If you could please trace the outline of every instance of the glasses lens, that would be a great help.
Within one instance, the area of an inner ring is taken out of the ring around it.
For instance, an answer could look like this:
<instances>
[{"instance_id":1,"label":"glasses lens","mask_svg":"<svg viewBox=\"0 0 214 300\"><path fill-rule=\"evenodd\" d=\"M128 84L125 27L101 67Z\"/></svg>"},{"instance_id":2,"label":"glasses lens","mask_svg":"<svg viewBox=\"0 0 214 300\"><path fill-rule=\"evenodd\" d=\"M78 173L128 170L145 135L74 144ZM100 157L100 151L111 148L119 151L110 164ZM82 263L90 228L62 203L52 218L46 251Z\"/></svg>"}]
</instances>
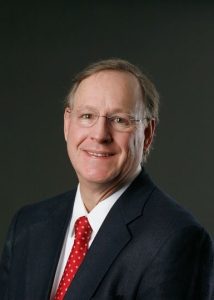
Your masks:
<instances>
[{"instance_id":1,"label":"glasses lens","mask_svg":"<svg viewBox=\"0 0 214 300\"><path fill-rule=\"evenodd\" d=\"M96 113L88 110L83 110L75 112L75 115L77 123L81 126L85 127L89 127L96 123L98 116Z\"/></svg>"},{"instance_id":2,"label":"glasses lens","mask_svg":"<svg viewBox=\"0 0 214 300\"><path fill-rule=\"evenodd\" d=\"M116 114L118 115L114 115L110 117L109 118L112 125L116 130L126 130L131 127L132 123L130 118L131 117L125 114Z\"/></svg>"},{"instance_id":3,"label":"glasses lens","mask_svg":"<svg viewBox=\"0 0 214 300\"><path fill-rule=\"evenodd\" d=\"M133 117L127 114L119 113L114 115L108 116L99 116L99 114L95 111L93 111L89 109L83 109L85 110L81 110L73 111L73 114L76 120L76 123L81 127L90 127L94 125L97 121L99 117L105 117L107 121L115 130L120 131L130 131L135 123L135 121Z\"/></svg>"}]
</instances>

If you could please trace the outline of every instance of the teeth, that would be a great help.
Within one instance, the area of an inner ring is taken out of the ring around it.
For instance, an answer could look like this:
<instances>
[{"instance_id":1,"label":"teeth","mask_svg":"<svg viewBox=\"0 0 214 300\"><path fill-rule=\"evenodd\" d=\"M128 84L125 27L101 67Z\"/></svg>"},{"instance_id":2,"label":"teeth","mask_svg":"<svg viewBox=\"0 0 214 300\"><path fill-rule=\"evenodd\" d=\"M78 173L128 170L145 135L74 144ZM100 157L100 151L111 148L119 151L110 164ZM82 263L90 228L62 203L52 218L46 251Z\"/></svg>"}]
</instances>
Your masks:
<instances>
[{"instance_id":1,"label":"teeth","mask_svg":"<svg viewBox=\"0 0 214 300\"><path fill-rule=\"evenodd\" d=\"M106 157L110 156L110 154L104 153L100 154L102 153L87 152L91 155L97 157Z\"/></svg>"}]
</instances>

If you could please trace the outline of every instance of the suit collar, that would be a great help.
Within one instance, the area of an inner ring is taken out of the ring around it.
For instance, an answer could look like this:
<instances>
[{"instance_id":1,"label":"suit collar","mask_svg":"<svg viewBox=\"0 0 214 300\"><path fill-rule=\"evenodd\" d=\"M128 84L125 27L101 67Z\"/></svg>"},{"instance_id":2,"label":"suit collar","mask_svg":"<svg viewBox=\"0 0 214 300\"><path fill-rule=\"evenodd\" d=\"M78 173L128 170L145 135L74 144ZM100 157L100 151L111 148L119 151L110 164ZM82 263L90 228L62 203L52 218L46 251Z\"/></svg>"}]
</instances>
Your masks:
<instances>
[{"instance_id":1,"label":"suit collar","mask_svg":"<svg viewBox=\"0 0 214 300\"><path fill-rule=\"evenodd\" d=\"M147 173L146 173L144 169L143 168L141 172L129 187L124 193L121 198L118 202L121 211L123 215L125 224L128 224L142 214L143 209L147 201L155 186L154 184Z\"/></svg>"},{"instance_id":2,"label":"suit collar","mask_svg":"<svg viewBox=\"0 0 214 300\"><path fill-rule=\"evenodd\" d=\"M129 227L129 223L132 222L142 214L144 206L154 188L154 185L144 171L142 171L120 198L117 201L107 216L95 238L88 252L84 261L80 267L72 283L65 296L65 300L74 299L72 300L77 300L81 299L80 294L81 296L84 290L84 299L90 299L95 292L99 284L117 256L130 241L132 235Z\"/></svg>"}]
</instances>

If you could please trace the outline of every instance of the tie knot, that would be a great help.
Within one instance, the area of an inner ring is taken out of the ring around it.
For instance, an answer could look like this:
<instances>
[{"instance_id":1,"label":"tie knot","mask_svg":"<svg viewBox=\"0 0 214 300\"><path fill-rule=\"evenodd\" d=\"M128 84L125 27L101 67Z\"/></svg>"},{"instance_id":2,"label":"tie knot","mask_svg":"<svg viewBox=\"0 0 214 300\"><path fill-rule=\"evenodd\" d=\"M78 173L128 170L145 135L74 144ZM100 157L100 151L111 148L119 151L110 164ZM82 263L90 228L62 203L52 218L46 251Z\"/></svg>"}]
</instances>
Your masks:
<instances>
[{"instance_id":1,"label":"tie knot","mask_svg":"<svg viewBox=\"0 0 214 300\"><path fill-rule=\"evenodd\" d=\"M83 216L79 218L78 218L75 223L75 239L81 240L85 242L88 242L91 236L92 230L92 229L87 218L88 217Z\"/></svg>"}]
</instances>

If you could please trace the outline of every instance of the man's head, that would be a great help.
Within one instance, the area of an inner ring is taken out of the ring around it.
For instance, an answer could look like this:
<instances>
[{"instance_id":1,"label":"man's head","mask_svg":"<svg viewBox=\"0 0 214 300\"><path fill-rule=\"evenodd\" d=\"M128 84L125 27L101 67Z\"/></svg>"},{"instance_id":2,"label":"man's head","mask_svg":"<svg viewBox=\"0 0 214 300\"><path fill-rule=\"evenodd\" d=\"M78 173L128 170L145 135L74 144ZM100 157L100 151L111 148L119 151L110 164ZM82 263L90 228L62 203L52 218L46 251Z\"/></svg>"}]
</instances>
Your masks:
<instances>
[{"instance_id":1,"label":"man's head","mask_svg":"<svg viewBox=\"0 0 214 300\"><path fill-rule=\"evenodd\" d=\"M80 181L103 183L114 182L118 183L130 180L138 170L143 156L143 162L146 159L152 142L155 126L158 120L158 94L153 84L138 68L126 61L117 59L112 59L99 62L89 66L75 78L74 83L67 98L65 113L65 137L67 144L69 156Z\"/></svg>"},{"instance_id":2,"label":"man's head","mask_svg":"<svg viewBox=\"0 0 214 300\"><path fill-rule=\"evenodd\" d=\"M90 76L101 71L107 70L111 70L131 73L138 81L141 89L142 95L141 101L144 103L146 117L149 119L154 119L157 123L159 119L159 95L154 85L150 79L146 75L142 73L140 69L136 66L127 61L120 59L109 59L105 60L99 61L88 66L81 72L77 74L73 81L73 84L67 97L66 96L66 101L65 106L73 106L74 96L76 91L81 81Z\"/></svg>"}]
</instances>

